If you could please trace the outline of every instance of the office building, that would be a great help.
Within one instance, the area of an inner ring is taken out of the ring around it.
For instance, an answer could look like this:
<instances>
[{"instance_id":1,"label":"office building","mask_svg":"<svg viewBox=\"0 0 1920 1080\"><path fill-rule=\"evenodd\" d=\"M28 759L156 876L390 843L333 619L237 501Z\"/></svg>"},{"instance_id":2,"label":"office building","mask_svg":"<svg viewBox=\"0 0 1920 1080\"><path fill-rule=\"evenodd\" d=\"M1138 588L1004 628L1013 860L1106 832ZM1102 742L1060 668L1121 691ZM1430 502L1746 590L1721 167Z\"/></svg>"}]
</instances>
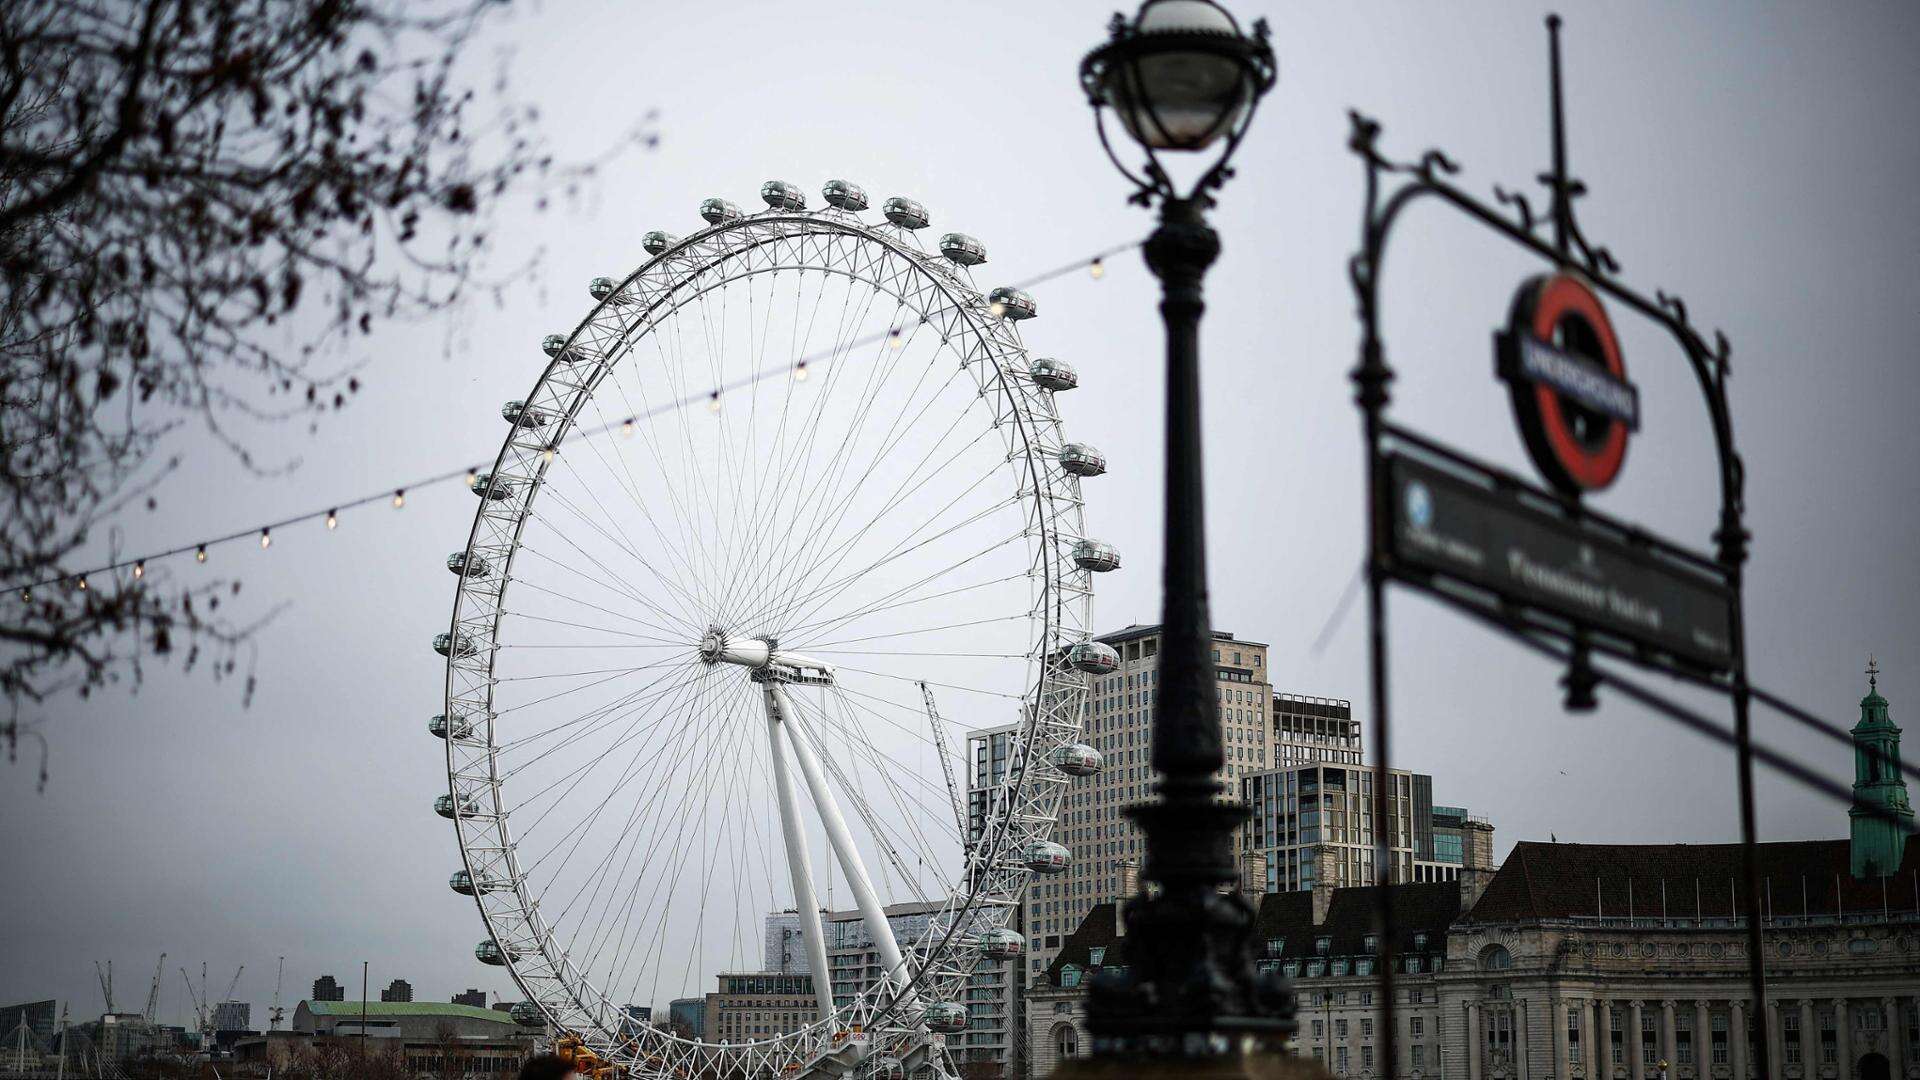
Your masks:
<instances>
[{"instance_id":1,"label":"office building","mask_svg":"<svg viewBox=\"0 0 1920 1080\"><path fill-rule=\"evenodd\" d=\"M393 979L388 987L381 991L380 1000L389 1003L405 1003L413 1001L413 989L410 983L402 979Z\"/></svg>"},{"instance_id":2,"label":"office building","mask_svg":"<svg viewBox=\"0 0 1920 1080\"><path fill-rule=\"evenodd\" d=\"M1374 769L1360 764L1313 763L1253 773L1242 778L1239 792L1251 815L1241 835L1243 853L1257 855L1268 893L1311 889L1323 881L1337 888L1374 884ZM1492 825L1458 808L1448 808L1449 848L1457 852L1457 858L1441 859L1436 833L1438 829L1430 775L1397 769L1389 770L1388 827L1391 882L1451 881L1470 854L1479 868L1491 867Z\"/></svg>"},{"instance_id":3,"label":"office building","mask_svg":"<svg viewBox=\"0 0 1920 1080\"><path fill-rule=\"evenodd\" d=\"M477 989L469 988L463 992L454 994L451 1000L453 1004L483 1009L487 1006L487 992Z\"/></svg>"},{"instance_id":4,"label":"office building","mask_svg":"<svg viewBox=\"0 0 1920 1080\"><path fill-rule=\"evenodd\" d=\"M673 1034L682 1038L702 1038L706 1029L706 999L701 997L675 999L669 1003L669 1028Z\"/></svg>"},{"instance_id":5,"label":"office building","mask_svg":"<svg viewBox=\"0 0 1920 1080\"><path fill-rule=\"evenodd\" d=\"M708 1041L733 1043L757 1041L798 1029L819 1018L812 975L774 972L720 973L717 991L705 996L703 1037Z\"/></svg>"},{"instance_id":6,"label":"office building","mask_svg":"<svg viewBox=\"0 0 1920 1080\"><path fill-rule=\"evenodd\" d=\"M1152 716L1158 691L1159 626L1135 625L1097 638L1119 653L1120 667L1110 675L1094 676L1081 739L1102 753L1102 768L1093 775L1073 779L1067 790L1052 838L1070 848L1073 860L1065 873L1034 879L1022 915L1028 939L1027 971L1030 976L1049 966L1062 943L1095 904L1115 898L1123 863L1137 865L1144 853L1143 838L1122 813L1126 806L1149 798L1154 780L1150 762ZM1237 791L1240 775L1269 768L1279 759L1266 645L1215 630L1211 653L1226 762L1218 775L1229 791Z\"/></svg>"},{"instance_id":7,"label":"office building","mask_svg":"<svg viewBox=\"0 0 1920 1080\"><path fill-rule=\"evenodd\" d=\"M313 983L311 997L311 1001L324 1002L341 1001L345 999L345 990L332 975L323 975Z\"/></svg>"},{"instance_id":8,"label":"office building","mask_svg":"<svg viewBox=\"0 0 1920 1080\"><path fill-rule=\"evenodd\" d=\"M223 1001L214 1004L212 1021L213 1029L216 1033L250 1031L250 1003L241 1001Z\"/></svg>"},{"instance_id":9,"label":"office building","mask_svg":"<svg viewBox=\"0 0 1920 1080\"><path fill-rule=\"evenodd\" d=\"M10 1042L16 1039L18 1029L25 1026L36 1048L43 1049L53 1047L57 1021L56 1000L47 1000L23 1003L0 1008L0 1036Z\"/></svg>"}]
</instances>

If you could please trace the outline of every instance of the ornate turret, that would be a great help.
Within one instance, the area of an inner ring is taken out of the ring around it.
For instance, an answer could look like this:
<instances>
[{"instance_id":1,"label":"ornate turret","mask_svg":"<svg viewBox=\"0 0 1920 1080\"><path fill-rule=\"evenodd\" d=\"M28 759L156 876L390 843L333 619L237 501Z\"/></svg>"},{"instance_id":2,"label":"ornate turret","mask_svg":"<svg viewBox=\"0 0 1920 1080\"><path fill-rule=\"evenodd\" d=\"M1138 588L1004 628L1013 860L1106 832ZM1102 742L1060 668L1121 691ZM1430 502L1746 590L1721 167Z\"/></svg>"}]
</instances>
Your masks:
<instances>
[{"instance_id":1,"label":"ornate turret","mask_svg":"<svg viewBox=\"0 0 1920 1080\"><path fill-rule=\"evenodd\" d=\"M1888 701L1877 693L1878 665L1870 655L1868 664L1869 692L1860 702L1861 717L1851 734L1855 748L1856 770L1851 817L1850 865L1852 876L1862 879L1889 875L1898 869L1908 834L1914 831L1914 816L1899 764L1900 729L1890 721ZM1868 807L1894 815L1896 822L1875 814Z\"/></svg>"}]
</instances>

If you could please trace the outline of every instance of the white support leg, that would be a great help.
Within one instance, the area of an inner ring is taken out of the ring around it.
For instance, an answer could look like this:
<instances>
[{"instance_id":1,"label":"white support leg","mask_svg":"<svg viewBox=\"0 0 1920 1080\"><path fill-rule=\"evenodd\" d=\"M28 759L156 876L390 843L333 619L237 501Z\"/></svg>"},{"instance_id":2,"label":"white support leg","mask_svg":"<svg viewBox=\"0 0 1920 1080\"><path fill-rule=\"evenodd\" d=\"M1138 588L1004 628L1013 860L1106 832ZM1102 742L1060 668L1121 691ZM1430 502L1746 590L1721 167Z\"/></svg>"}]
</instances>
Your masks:
<instances>
[{"instance_id":1,"label":"white support leg","mask_svg":"<svg viewBox=\"0 0 1920 1080\"><path fill-rule=\"evenodd\" d=\"M792 748L844 875L848 881L876 949L895 986L904 987L908 980L908 972L897 942L865 870L864 865L828 785L817 756L797 722L797 716L787 700L784 687L771 681L768 685L768 697L778 700L778 708L787 721L784 725Z\"/></svg>"},{"instance_id":2,"label":"white support leg","mask_svg":"<svg viewBox=\"0 0 1920 1080\"><path fill-rule=\"evenodd\" d=\"M796 907L813 977L820 1018L829 1019L835 1010L831 975L817 901L810 876L810 858L781 744L780 727L789 713L784 694L777 683L769 682L764 687L772 768L775 780L786 850Z\"/></svg>"}]
</instances>

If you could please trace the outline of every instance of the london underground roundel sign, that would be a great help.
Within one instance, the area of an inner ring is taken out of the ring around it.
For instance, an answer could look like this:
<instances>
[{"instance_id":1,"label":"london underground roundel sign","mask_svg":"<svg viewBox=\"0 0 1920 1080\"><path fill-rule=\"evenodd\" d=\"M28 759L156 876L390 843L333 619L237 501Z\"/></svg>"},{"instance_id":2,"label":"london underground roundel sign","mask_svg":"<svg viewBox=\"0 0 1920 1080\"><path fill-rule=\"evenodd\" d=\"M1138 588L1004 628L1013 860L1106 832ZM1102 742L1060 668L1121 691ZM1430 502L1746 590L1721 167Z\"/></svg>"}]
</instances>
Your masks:
<instances>
[{"instance_id":1,"label":"london underground roundel sign","mask_svg":"<svg viewBox=\"0 0 1920 1080\"><path fill-rule=\"evenodd\" d=\"M1525 282L1513 300L1507 330L1496 335L1497 371L1508 386L1528 453L1550 484L1572 496L1604 488L1616 478L1623 464L1630 435L1639 425L1638 391L1627 379L1618 339L1598 296L1583 279L1565 272L1535 277Z\"/></svg>"}]
</instances>

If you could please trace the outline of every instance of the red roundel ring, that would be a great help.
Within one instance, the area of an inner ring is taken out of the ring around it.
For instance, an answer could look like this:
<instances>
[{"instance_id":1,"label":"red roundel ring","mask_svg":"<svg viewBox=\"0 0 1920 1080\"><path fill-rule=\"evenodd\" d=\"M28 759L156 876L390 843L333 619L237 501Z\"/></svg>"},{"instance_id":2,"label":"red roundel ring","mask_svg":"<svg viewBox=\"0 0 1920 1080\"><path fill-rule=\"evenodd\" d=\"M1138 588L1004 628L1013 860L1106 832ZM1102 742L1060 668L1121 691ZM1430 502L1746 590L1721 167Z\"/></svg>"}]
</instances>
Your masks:
<instances>
[{"instance_id":1,"label":"red roundel ring","mask_svg":"<svg viewBox=\"0 0 1920 1080\"><path fill-rule=\"evenodd\" d=\"M1624 462L1629 435L1627 424L1616 420L1607 422L1599 440L1582 440L1575 432L1559 391L1543 382L1512 381L1514 402L1528 447L1537 464L1559 488L1573 492L1603 489L1616 478ZM1556 341L1556 330L1571 319L1583 324L1591 332L1593 357L1616 379L1626 382L1624 362L1616 334L1598 296L1585 282L1570 274L1558 273L1529 279L1515 298L1509 327L1514 335L1525 334L1545 342Z\"/></svg>"}]
</instances>

